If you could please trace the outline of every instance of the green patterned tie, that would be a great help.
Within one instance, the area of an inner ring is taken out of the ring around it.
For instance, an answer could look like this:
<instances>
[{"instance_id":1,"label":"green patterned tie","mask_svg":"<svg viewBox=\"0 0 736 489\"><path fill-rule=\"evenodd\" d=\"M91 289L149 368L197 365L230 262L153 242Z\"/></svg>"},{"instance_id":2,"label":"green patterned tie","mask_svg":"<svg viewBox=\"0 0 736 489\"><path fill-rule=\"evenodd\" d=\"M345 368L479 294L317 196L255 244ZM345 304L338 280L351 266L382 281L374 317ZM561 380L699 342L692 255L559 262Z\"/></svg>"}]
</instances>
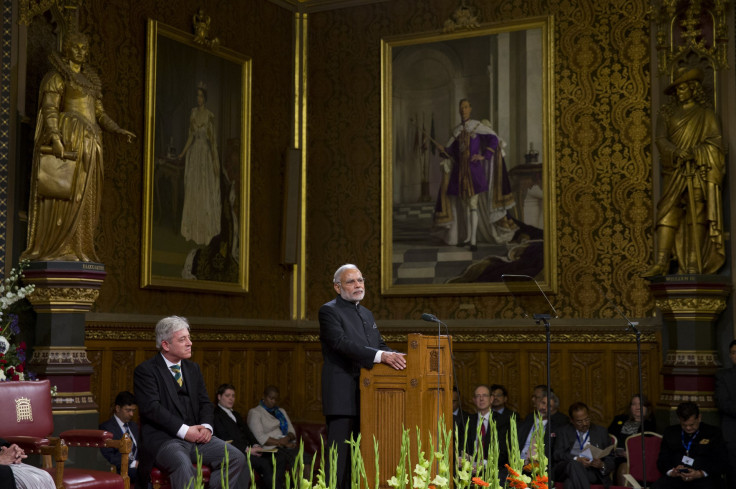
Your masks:
<instances>
[{"instance_id":1,"label":"green patterned tie","mask_svg":"<svg viewBox=\"0 0 736 489\"><path fill-rule=\"evenodd\" d=\"M181 372L181 368L180 365L173 365L169 368L174 372L174 378L180 387L184 384L183 383Z\"/></svg>"}]
</instances>

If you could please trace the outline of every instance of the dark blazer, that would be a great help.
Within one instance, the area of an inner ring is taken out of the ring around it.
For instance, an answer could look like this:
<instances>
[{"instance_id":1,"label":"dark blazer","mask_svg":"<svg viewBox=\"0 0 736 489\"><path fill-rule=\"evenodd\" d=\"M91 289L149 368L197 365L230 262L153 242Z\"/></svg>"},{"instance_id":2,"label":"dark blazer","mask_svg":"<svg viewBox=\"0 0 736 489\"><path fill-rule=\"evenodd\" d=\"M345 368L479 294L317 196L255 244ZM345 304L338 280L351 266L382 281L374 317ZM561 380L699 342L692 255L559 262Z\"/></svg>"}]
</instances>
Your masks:
<instances>
[{"instance_id":1,"label":"dark blazer","mask_svg":"<svg viewBox=\"0 0 736 489\"><path fill-rule=\"evenodd\" d=\"M139 474L149 474L161 445L169 440L177 438L177 432L183 424L192 424L185 421L183 412L179 403L178 386L160 353L136 367L134 373L134 390L139 409L141 425L139 449ZM214 407L208 396L202 374L198 365L188 360L182 360L181 364L183 380L189 395L189 407L193 416L194 424L207 424L214 426ZM139 485L144 477L139 476Z\"/></svg>"},{"instance_id":2,"label":"dark blazer","mask_svg":"<svg viewBox=\"0 0 736 489\"><path fill-rule=\"evenodd\" d=\"M693 468L697 470L704 470L709 476L684 483L679 479L670 478L666 475L667 471L681 464L685 450L682 439L682 430L680 424L670 426L664 431L657 462L657 466L664 479L671 479L673 487L703 488L720 488L720 479L725 463L724 441L720 429L701 421L698 433L690 447L689 456L694 459Z\"/></svg>"},{"instance_id":3,"label":"dark blazer","mask_svg":"<svg viewBox=\"0 0 736 489\"><path fill-rule=\"evenodd\" d=\"M510 428L510 419L508 415L496 413L492 413L493 419L496 424L496 429L498 437L499 453L499 467L503 467L508 462L507 435ZM466 444L466 452L471 455L475 450L476 442L478 434L478 424L479 418L478 414L471 414L469 419L468 432L468 436ZM482 438L481 443L484 460L488 458L488 451L490 443L490 429Z\"/></svg>"},{"instance_id":4,"label":"dark blazer","mask_svg":"<svg viewBox=\"0 0 736 489\"><path fill-rule=\"evenodd\" d=\"M110 464L115 466L119 474L120 473L121 465L121 454L116 448L108 447L100 448L101 453ZM113 414L113 416L99 425L99 429L113 433L113 439L121 439L123 436L123 432ZM140 451L140 431L139 426L133 421L129 421L129 428L135 440L136 445ZM128 472L132 482L134 481L136 473L136 469L130 469L130 467Z\"/></svg>"},{"instance_id":5,"label":"dark blazer","mask_svg":"<svg viewBox=\"0 0 736 489\"><path fill-rule=\"evenodd\" d=\"M14 477L10 466L0 465L0 489L15 489L16 487ZM0 437L0 446L5 447L11 445L5 440Z\"/></svg>"},{"instance_id":6,"label":"dark blazer","mask_svg":"<svg viewBox=\"0 0 736 489\"><path fill-rule=\"evenodd\" d=\"M570 452L574 445L578 443L576 429L570 422L557 431L556 441L554 442L553 453L553 463L555 466L565 464L573 461L574 457ZM605 448L613 443L606 429L600 425L591 424L589 430L589 440L592 445L598 448ZM614 454L612 452L602 459L604 466L604 475L600 470L592 469L599 478L600 482L608 486L612 483L609 475L613 470L615 466Z\"/></svg>"},{"instance_id":7,"label":"dark blazer","mask_svg":"<svg viewBox=\"0 0 736 489\"><path fill-rule=\"evenodd\" d=\"M345 300L338 296L333 300L323 305L319 309L320 338L323 356L322 381L322 392L323 414L327 416L357 416L359 412L359 377L361 368L372 369L376 350L392 351L383 340L371 312L363 306Z\"/></svg>"},{"instance_id":8,"label":"dark blazer","mask_svg":"<svg viewBox=\"0 0 736 489\"><path fill-rule=\"evenodd\" d=\"M552 445L550 454L554 452L554 446L556 439L558 430L569 423L569 418L559 412L552 415L551 423L549 421L545 427L545 453L547 450L546 446L547 442L547 433L551 425L552 429L551 434L551 443ZM526 440L534 426L534 413L527 416L523 421L518 424L517 431L518 441L520 450L523 450Z\"/></svg>"},{"instance_id":9,"label":"dark blazer","mask_svg":"<svg viewBox=\"0 0 736 489\"><path fill-rule=\"evenodd\" d=\"M219 406L215 406L214 415L214 435L224 441L228 441L232 440L232 445L244 452L248 447L259 444L258 442L246 423L238 412L233 410L236 421L233 421L224 409Z\"/></svg>"}]
</instances>

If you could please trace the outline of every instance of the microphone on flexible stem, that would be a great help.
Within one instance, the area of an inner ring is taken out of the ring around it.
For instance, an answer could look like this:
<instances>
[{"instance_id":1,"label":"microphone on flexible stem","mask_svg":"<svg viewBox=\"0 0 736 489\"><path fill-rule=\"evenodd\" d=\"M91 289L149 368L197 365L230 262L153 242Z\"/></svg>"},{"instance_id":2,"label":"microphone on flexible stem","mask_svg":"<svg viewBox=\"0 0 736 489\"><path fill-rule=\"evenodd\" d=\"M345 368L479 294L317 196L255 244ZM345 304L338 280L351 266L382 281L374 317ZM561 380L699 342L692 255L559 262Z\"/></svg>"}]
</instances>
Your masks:
<instances>
[{"instance_id":1,"label":"microphone on flexible stem","mask_svg":"<svg viewBox=\"0 0 736 489\"><path fill-rule=\"evenodd\" d=\"M441 329L442 321L438 319L435 315L428 313L424 313L421 315L421 319L430 322L436 322L438 326L437 341L437 346L438 352L440 348L441 334ZM441 399L440 391L441 387L440 378L440 374L437 377L437 414L437 420L441 419L440 418L440 397ZM439 440L439 423L437 435Z\"/></svg>"}]
</instances>

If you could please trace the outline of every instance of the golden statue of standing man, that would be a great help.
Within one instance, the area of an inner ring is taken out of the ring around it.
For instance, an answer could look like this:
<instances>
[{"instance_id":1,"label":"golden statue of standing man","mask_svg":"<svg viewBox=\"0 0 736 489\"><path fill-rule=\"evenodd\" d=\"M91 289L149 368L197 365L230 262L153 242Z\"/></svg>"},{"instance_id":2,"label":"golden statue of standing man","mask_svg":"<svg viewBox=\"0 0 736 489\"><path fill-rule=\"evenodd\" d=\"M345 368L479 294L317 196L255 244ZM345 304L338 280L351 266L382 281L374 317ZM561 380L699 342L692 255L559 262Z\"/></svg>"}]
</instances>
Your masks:
<instances>
[{"instance_id":1,"label":"golden statue of standing man","mask_svg":"<svg viewBox=\"0 0 736 489\"><path fill-rule=\"evenodd\" d=\"M696 68L679 68L673 81L665 90L666 95L675 95L675 101L661 108L657 127L656 143L660 153L663 182L663 192L657 206L655 264L644 273L645 278L669 273L671 258L676 259L678 266L678 274L715 274L725 262L721 186L725 171L725 157L720 124L714 111L707 103L702 84L703 72Z\"/></svg>"},{"instance_id":2,"label":"golden statue of standing man","mask_svg":"<svg viewBox=\"0 0 736 489\"><path fill-rule=\"evenodd\" d=\"M103 164L102 129L126 136L129 142L135 137L133 133L120 127L105 113L102 103L101 83L98 75L86 66L89 47L87 36L73 31L64 39L62 55L54 53L49 57L53 69L45 75L40 87L38 120L35 133L28 230L28 245L20 258L35 261L98 261L94 240L100 212L104 177Z\"/></svg>"}]
</instances>

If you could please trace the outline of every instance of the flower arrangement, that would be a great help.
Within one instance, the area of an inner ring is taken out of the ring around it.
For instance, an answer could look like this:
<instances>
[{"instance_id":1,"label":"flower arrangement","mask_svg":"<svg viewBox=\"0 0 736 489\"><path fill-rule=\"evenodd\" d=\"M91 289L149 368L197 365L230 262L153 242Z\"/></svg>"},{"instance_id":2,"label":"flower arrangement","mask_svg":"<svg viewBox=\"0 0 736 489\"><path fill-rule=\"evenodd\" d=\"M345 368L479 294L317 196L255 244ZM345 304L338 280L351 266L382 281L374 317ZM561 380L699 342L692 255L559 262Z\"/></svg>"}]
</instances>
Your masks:
<instances>
[{"instance_id":1,"label":"flower arrangement","mask_svg":"<svg viewBox=\"0 0 736 489\"><path fill-rule=\"evenodd\" d=\"M23 276L23 270L28 267L29 262L25 260L20 262L18 267L11 270L10 275L0 283L0 381L11 380L24 380L26 372L26 345L24 341L17 342L13 339L20 334L20 330L18 313L20 309L29 306L23 300L34 291L35 285L20 286L20 281Z\"/></svg>"},{"instance_id":2,"label":"flower arrangement","mask_svg":"<svg viewBox=\"0 0 736 489\"><path fill-rule=\"evenodd\" d=\"M393 489L407 489L412 474L411 489L449 489L451 474L449 461L451 433L445 426L444 419L438 422L438 438L435 442L429 434L429 459L422 449L420 433L418 429L416 433L417 447L417 458L413 473L411 469L411 438L409 429L402 429L400 454L395 473L387 482ZM534 449L530 463L521 467L515 418L511 424L511 432L507 440L510 456L510 463L506 465L508 472L504 487L508 489L548 489L548 479L546 474L547 460L544 450L544 429L541 415L535 413ZM483 450L475 450L473 457L458 457L454 480L456 489L474 489L479 488L502 489L499 479L498 468L499 451L496 424L489 418L490 444L488 451L488 460L483 460ZM330 447L328 454L329 474L325 472L325 451L323 442L320 468L315 478L304 472L304 444L300 442L299 449L291 470L286 475L286 489L335 489L337 485L336 475L337 451L335 446ZM367 480L364 462L360 449L361 434L345 442L351 446L351 489L379 489L380 484L378 444L374 436L375 471L376 477L372 484ZM198 455L198 476L192 480L187 488L202 489L201 459ZM223 472L222 487L226 489L230 486L227 477L228 456L226 452ZM257 489L249 452L246 457L251 477L251 489ZM465 429L465 440L467 438L468 425ZM480 439L480 427L476 439ZM455 433L455 444L459 435ZM431 476L434 467L435 477ZM524 471L532 474L527 476Z\"/></svg>"}]
</instances>

